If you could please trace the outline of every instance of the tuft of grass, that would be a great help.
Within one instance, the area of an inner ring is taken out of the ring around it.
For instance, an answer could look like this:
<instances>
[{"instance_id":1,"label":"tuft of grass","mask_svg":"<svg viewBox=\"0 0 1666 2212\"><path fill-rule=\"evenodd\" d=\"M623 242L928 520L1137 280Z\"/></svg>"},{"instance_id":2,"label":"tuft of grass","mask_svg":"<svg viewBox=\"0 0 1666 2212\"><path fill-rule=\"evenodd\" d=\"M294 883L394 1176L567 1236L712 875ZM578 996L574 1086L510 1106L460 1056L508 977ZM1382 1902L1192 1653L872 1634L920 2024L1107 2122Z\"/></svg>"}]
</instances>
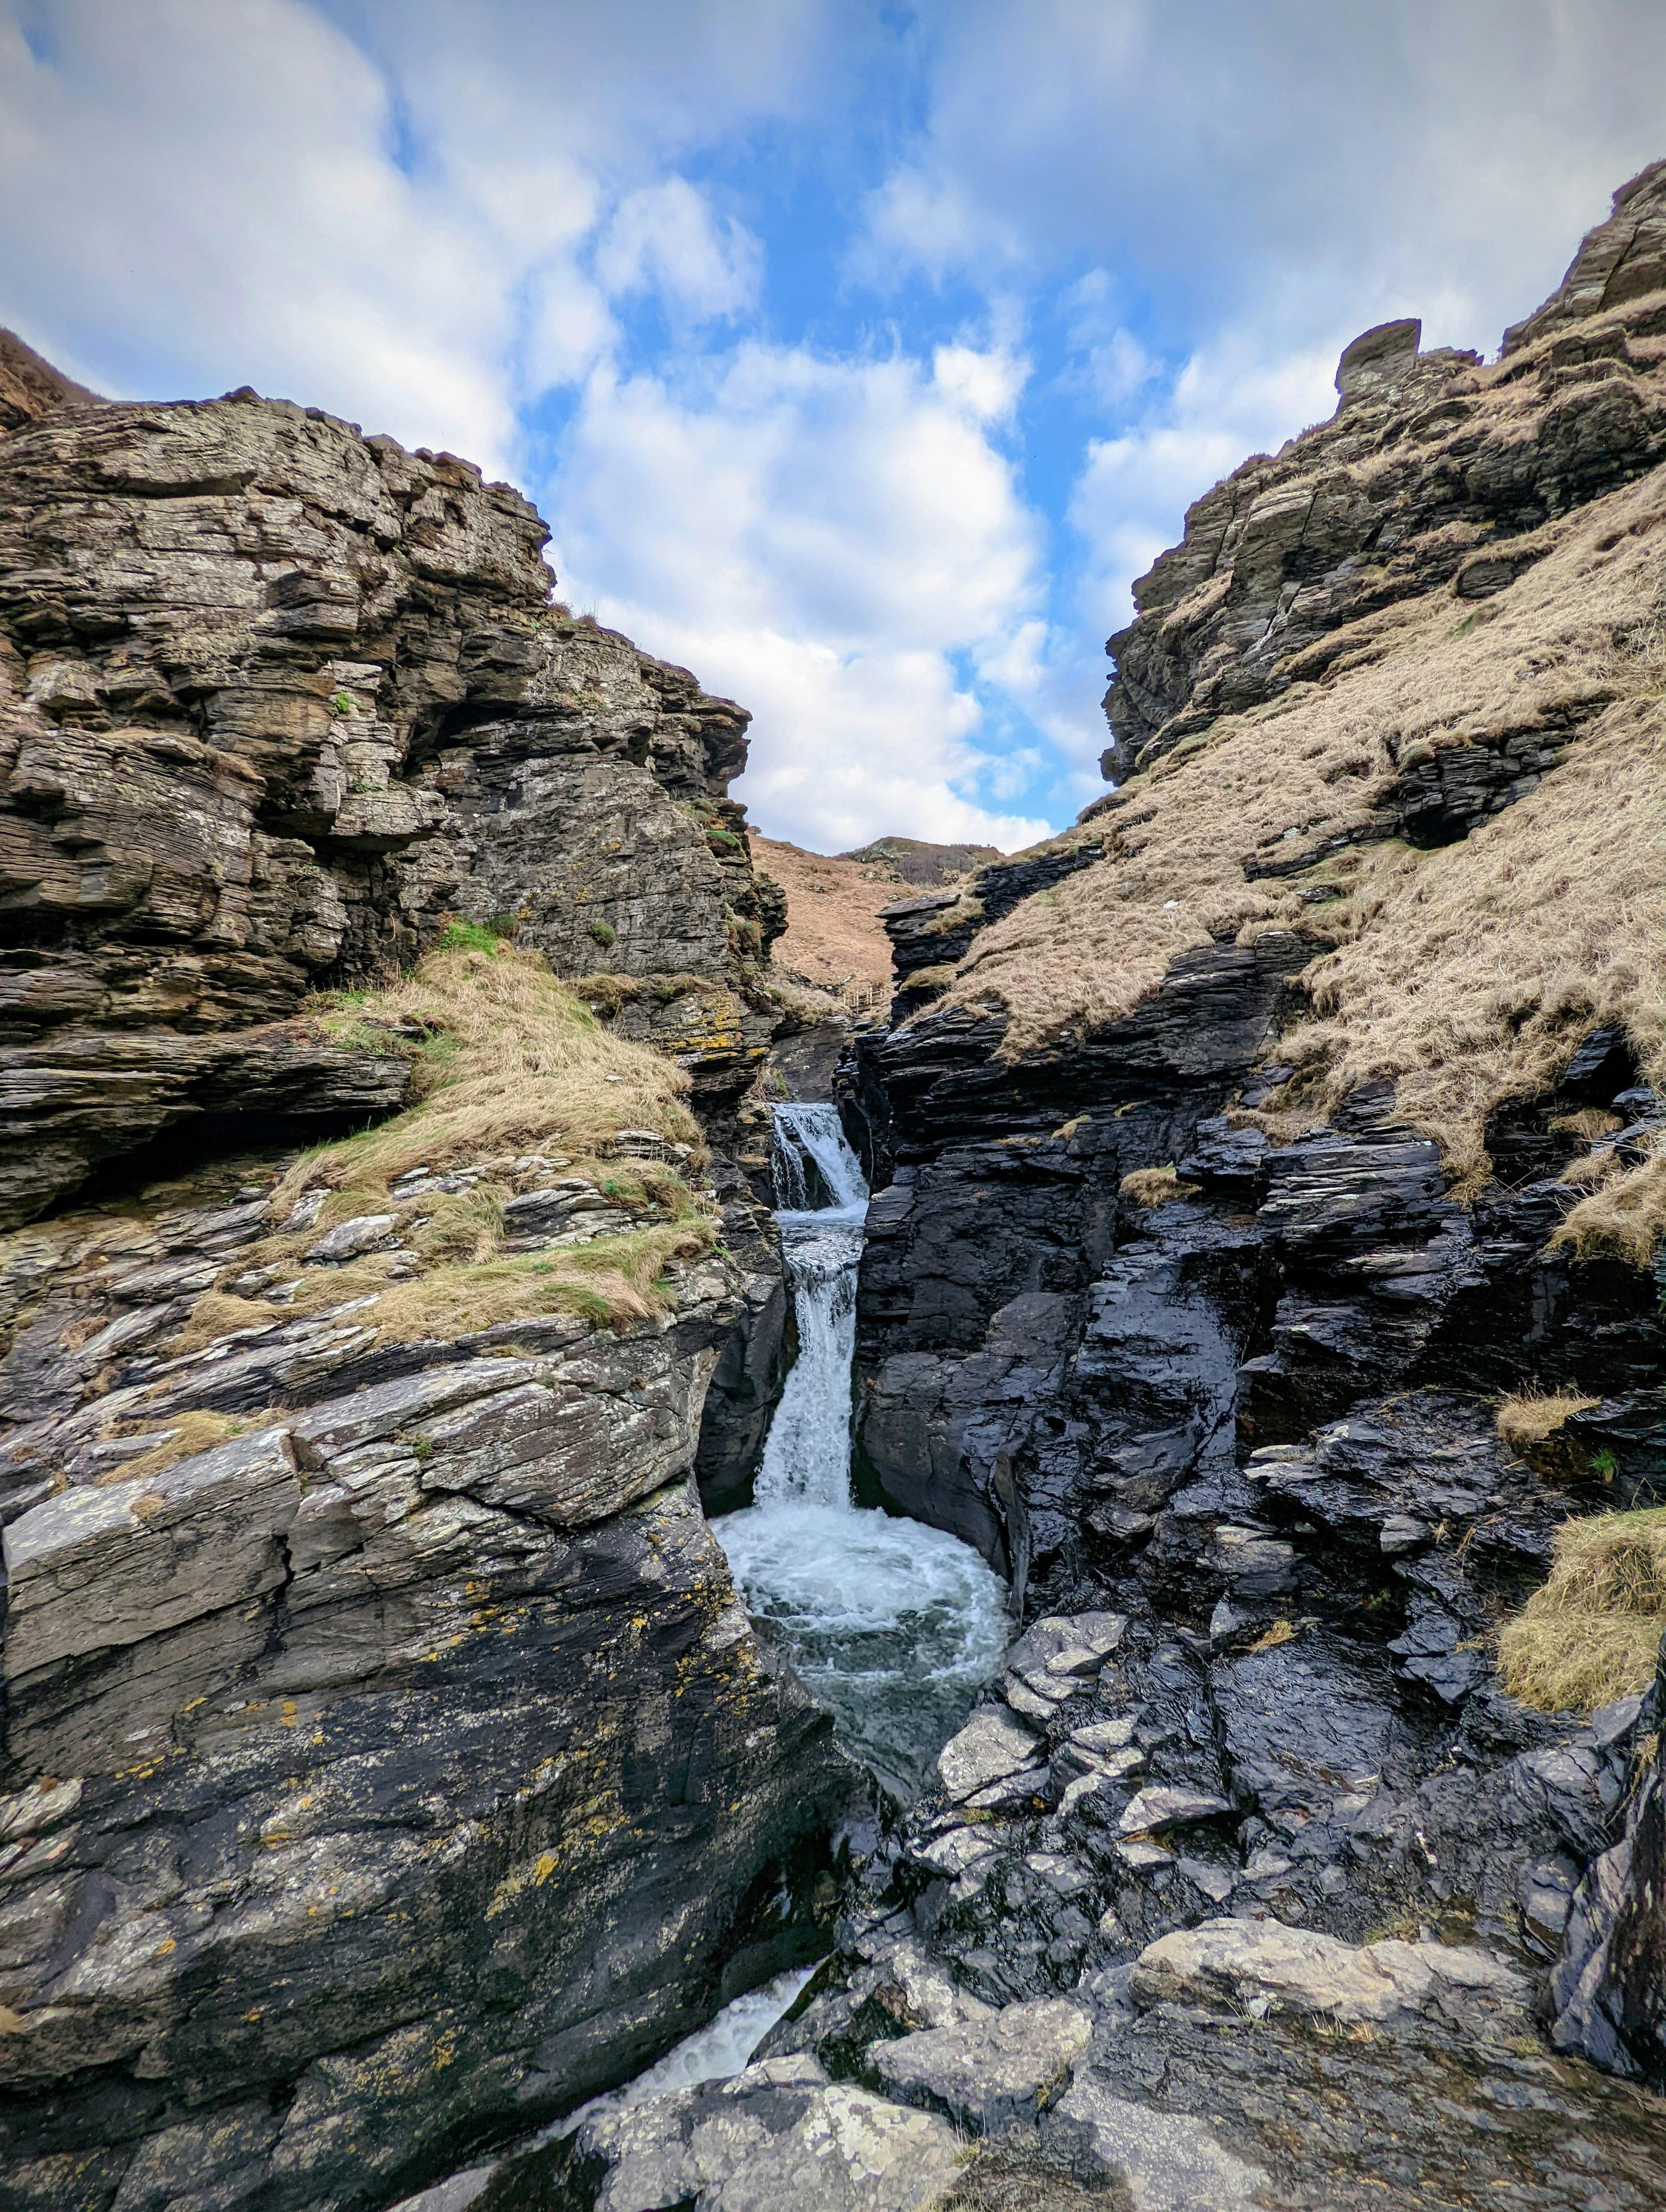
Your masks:
<instances>
[{"instance_id":1,"label":"tuft of grass","mask_svg":"<svg viewBox=\"0 0 1666 2212\"><path fill-rule=\"evenodd\" d=\"M473 951L490 954L497 951L502 934L492 924L483 924L453 918L441 931L435 948L439 951Z\"/></svg>"},{"instance_id":2,"label":"tuft of grass","mask_svg":"<svg viewBox=\"0 0 1666 2212\"><path fill-rule=\"evenodd\" d=\"M1586 1712L1645 1688L1654 1674L1666 1625L1666 1507L1571 1520L1557 1533L1552 1575L1500 1632L1499 1674L1506 1689L1521 1702L1548 1712Z\"/></svg>"},{"instance_id":3,"label":"tuft of grass","mask_svg":"<svg viewBox=\"0 0 1666 2212\"><path fill-rule=\"evenodd\" d=\"M1572 1415L1598 1405L1602 1401L1566 1389L1549 1393L1530 1392L1510 1394L1500 1401L1494 1418L1497 1432L1508 1449L1520 1457L1527 1457L1531 1449L1559 1430Z\"/></svg>"},{"instance_id":4,"label":"tuft of grass","mask_svg":"<svg viewBox=\"0 0 1666 2212\"><path fill-rule=\"evenodd\" d=\"M410 975L339 1018L364 1020L371 1012L389 1024L418 1023L448 1041L445 1055L418 1055L419 1103L403 1115L305 1158L277 1189L280 1214L311 1184L377 1189L419 1164L437 1168L509 1150L604 1156L620 1127L650 1128L702 1154L700 1131L685 1103L689 1079L669 1060L600 1029L590 1008L555 979L542 956L494 939L489 953L477 946L436 948ZM327 1035L337 1016L327 1000L315 1016Z\"/></svg>"},{"instance_id":5,"label":"tuft of grass","mask_svg":"<svg viewBox=\"0 0 1666 2212\"><path fill-rule=\"evenodd\" d=\"M98 1480L100 1487L155 1474L245 1432L252 1424L251 1419L203 1409L188 1409L170 1416L171 1436L152 1449L106 1470ZM134 1425L128 1424L129 1432L133 1432Z\"/></svg>"},{"instance_id":6,"label":"tuft of grass","mask_svg":"<svg viewBox=\"0 0 1666 2212\"><path fill-rule=\"evenodd\" d=\"M1620 1116L1603 1108L1590 1107L1552 1117L1548 1127L1553 1133L1573 1135L1592 1144L1620 1128L1622 1125Z\"/></svg>"},{"instance_id":7,"label":"tuft of grass","mask_svg":"<svg viewBox=\"0 0 1666 2212\"><path fill-rule=\"evenodd\" d=\"M591 921L587 926L587 934L597 945L604 949L609 948L615 943L617 933L613 927L605 919L599 918Z\"/></svg>"},{"instance_id":8,"label":"tuft of grass","mask_svg":"<svg viewBox=\"0 0 1666 2212\"><path fill-rule=\"evenodd\" d=\"M1649 1264L1666 1238L1666 1150L1657 1146L1648 1159L1620 1174L1611 1173L1572 1207L1550 1239L1552 1248L1569 1247L1581 1261L1608 1254L1643 1267Z\"/></svg>"},{"instance_id":9,"label":"tuft of grass","mask_svg":"<svg viewBox=\"0 0 1666 2212\"><path fill-rule=\"evenodd\" d=\"M1120 1194L1131 1205L1143 1208L1154 1208L1178 1198L1194 1195L1199 1186L1180 1182L1177 1167L1172 1164L1133 1170L1121 1178Z\"/></svg>"},{"instance_id":10,"label":"tuft of grass","mask_svg":"<svg viewBox=\"0 0 1666 2212\"><path fill-rule=\"evenodd\" d=\"M1557 1483L1579 1482L1593 1473L1602 1475L1596 1462L1602 1455L1588 1459L1584 1449L1561 1433L1570 1417L1599 1404L1600 1400L1566 1389L1552 1392L1534 1391L1510 1394L1500 1401L1495 1413L1496 1431L1508 1450L1547 1481Z\"/></svg>"}]
</instances>

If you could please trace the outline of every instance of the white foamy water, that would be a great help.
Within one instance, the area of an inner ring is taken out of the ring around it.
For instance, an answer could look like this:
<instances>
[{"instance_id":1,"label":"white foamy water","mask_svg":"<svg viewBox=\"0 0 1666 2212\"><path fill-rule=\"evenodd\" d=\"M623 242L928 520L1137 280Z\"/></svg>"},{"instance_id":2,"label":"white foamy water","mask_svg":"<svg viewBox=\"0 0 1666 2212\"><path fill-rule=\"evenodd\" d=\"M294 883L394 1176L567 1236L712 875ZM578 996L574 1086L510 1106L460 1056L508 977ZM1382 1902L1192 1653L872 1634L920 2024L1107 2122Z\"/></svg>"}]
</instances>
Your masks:
<instances>
[{"instance_id":1,"label":"white foamy water","mask_svg":"<svg viewBox=\"0 0 1666 2212\"><path fill-rule=\"evenodd\" d=\"M751 1507L714 1523L751 1613L776 1626L808 1687L834 1714L840 1741L900 1797L912 1798L928 1777L938 1750L965 1718L978 1687L995 1668L1009 1634L1005 1587L973 1549L947 1533L853 1505L850 1488L851 1370L866 1188L831 1105L778 1107L775 1170L783 1250L793 1288L800 1349L767 1440Z\"/></svg>"}]
</instances>

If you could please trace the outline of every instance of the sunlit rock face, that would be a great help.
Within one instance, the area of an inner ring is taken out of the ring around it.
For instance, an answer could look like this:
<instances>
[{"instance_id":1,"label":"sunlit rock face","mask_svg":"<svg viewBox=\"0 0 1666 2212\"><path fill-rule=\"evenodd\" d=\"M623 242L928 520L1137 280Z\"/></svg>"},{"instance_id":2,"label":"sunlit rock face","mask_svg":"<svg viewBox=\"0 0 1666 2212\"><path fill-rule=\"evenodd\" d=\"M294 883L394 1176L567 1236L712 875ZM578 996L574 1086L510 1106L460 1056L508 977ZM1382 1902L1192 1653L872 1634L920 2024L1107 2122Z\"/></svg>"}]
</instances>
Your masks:
<instances>
[{"instance_id":1,"label":"sunlit rock face","mask_svg":"<svg viewBox=\"0 0 1666 2212\"><path fill-rule=\"evenodd\" d=\"M805 1955L831 1904L826 1838L852 1787L824 1716L754 1636L694 1490L696 1449L733 1401L755 1430L780 1382L780 1273L740 1168L631 1138L684 1166L693 1205L724 1214L718 1249L668 1267L651 1318L550 1311L493 1326L433 1315L417 1338L382 1330L374 1296L285 1304L295 1287L379 1255L393 1282L421 1274L421 1198L499 1178L508 1251L527 1258L632 1226L611 1195L541 1157L479 1162L316 1224L287 1268L251 1261L283 1227L274 1194L301 1139L359 1128L410 1098L411 1036L326 1033L307 994L394 979L455 915L515 932L615 1022L685 1059L697 1108L727 1133L780 1017L758 975L771 916L726 785L745 761L745 713L551 603L538 517L471 467L248 392L200 405L105 405L6 356L0 447L0 937L7 945L0 1183L0 1505L8 1581L0 1802L0 2168L32 2207L375 2204L626 2076L743 1984ZM707 1414L720 1360L745 1383Z\"/></svg>"},{"instance_id":2,"label":"sunlit rock face","mask_svg":"<svg viewBox=\"0 0 1666 2212\"><path fill-rule=\"evenodd\" d=\"M385 978L430 943L446 911L516 922L563 974L678 975L707 986L715 1002L647 997L647 1030L701 1060L702 1079L721 1091L745 1081L779 1020L751 978L780 920L752 875L742 817L726 789L745 760L745 712L551 603L544 524L520 495L450 455L415 454L321 413L244 392L204 404L101 404L65 386L64 403L0 434L0 939L9 947L0 1221L26 1220L82 1182L88 1168L199 1112L274 1112L337 1121L397 1102L397 1072L364 1054L307 1060L292 1020L308 990ZM24 362L14 380L32 404L44 397Z\"/></svg>"}]
</instances>

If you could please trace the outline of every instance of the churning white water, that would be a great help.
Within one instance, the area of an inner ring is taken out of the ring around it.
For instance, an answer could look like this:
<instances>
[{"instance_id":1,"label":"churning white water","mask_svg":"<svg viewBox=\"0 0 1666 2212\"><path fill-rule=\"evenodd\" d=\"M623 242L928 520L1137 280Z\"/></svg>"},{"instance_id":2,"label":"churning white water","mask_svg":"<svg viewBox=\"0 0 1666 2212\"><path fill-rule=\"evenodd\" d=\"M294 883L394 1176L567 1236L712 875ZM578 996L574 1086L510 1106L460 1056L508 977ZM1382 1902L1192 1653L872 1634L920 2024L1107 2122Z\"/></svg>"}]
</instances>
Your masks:
<instances>
[{"instance_id":1,"label":"churning white water","mask_svg":"<svg viewBox=\"0 0 1666 2212\"><path fill-rule=\"evenodd\" d=\"M808 1687L834 1714L840 1741L897 1795L911 1799L927 1779L938 1750L965 1718L978 1687L997 1665L1009 1632L1004 1586L973 1548L942 1531L854 1505L851 1496L851 1368L854 1340L856 1280L868 1191L832 1105L793 1105L775 1109L775 1179L783 1251L793 1293L800 1351L769 1431L751 1506L714 1524L752 1614L776 1626Z\"/></svg>"}]
</instances>

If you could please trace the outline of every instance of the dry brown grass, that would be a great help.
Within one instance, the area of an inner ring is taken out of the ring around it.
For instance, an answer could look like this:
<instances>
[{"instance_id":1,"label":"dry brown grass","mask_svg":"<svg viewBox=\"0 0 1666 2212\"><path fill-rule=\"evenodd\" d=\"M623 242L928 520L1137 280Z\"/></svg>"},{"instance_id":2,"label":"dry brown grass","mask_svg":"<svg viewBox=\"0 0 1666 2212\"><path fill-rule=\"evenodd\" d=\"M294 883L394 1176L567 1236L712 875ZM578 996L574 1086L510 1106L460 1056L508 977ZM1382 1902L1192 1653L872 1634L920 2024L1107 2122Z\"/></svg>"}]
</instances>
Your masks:
<instances>
[{"instance_id":1,"label":"dry brown grass","mask_svg":"<svg viewBox=\"0 0 1666 2212\"><path fill-rule=\"evenodd\" d=\"M1650 1158L1633 1169L1608 1177L1574 1206L1552 1237L1552 1246L1570 1246L1581 1259L1608 1253L1642 1267L1648 1264L1666 1237L1666 1153L1657 1148Z\"/></svg>"},{"instance_id":2,"label":"dry brown grass","mask_svg":"<svg viewBox=\"0 0 1666 2212\"><path fill-rule=\"evenodd\" d=\"M161 1444L106 1469L97 1479L98 1486L106 1486L155 1474L243 1433L251 1425L251 1419L204 1409L190 1409L171 1416L172 1432Z\"/></svg>"},{"instance_id":3,"label":"dry brown grass","mask_svg":"<svg viewBox=\"0 0 1666 2212\"><path fill-rule=\"evenodd\" d=\"M384 990L320 1002L316 1018L326 1034L348 1034L367 1020L429 1024L437 1042L416 1059L420 1102L405 1114L297 1166L279 1193L279 1211L313 1182L352 1181L383 1187L410 1169L426 1164L435 1169L491 1154L559 1151L593 1157L604 1153L621 1127L645 1127L700 1150L701 1133L685 1103L688 1079L672 1064L645 1048L613 1037L576 996L556 982L542 956L502 945L495 955L473 950L431 953L412 974Z\"/></svg>"},{"instance_id":4,"label":"dry brown grass","mask_svg":"<svg viewBox=\"0 0 1666 2212\"><path fill-rule=\"evenodd\" d=\"M1622 1025L1651 1079L1666 1081L1666 714L1654 660L1635 647L1638 607L1660 604L1666 471L1572 517L1551 552L1470 619L1444 592L1359 623L1356 665L1323 683L1299 681L1274 702L1218 721L1201 738L1123 786L1091 828L1106 835L1106 859L1025 904L976 940L948 1000L1005 1009L1008 1057L1112 1024L1132 1011L1181 952L1282 927L1307 938L1315 1016L1279 1044L1298 1073L1282 1105L1310 1123L1364 1081L1393 1079L1402 1115L1440 1140L1456 1180L1472 1185L1487 1171L1484 1122L1500 1100L1541 1092L1594 1022ZM1459 843L1428 852L1366 840L1403 767L1443 749L1553 725L1569 710L1585 717L1583 732L1537 787ZM1297 878L1250 879L1244 864L1258 855L1311 861ZM1304 902L1299 891L1324 884L1342 894L1325 903Z\"/></svg>"},{"instance_id":5,"label":"dry brown grass","mask_svg":"<svg viewBox=\"0 0 1666 2212\"><path fill-rule=\"evenodd\" d=\"M1499 1635L1499 1672L1505 1688L1521 1702L1547 1711L1587 1711L1644 1689L1652 1679L1666 1623L1666 1507L1569 1521L1558 1534L1553 1573Z\"/></svg>"},{"instance_id":6,"label":"dry brown grass","mask_svg":"<svg viewBox=\"0 0 1666 2212\"><path fill-rule=\"evenodd\" d=\"M1519 1456L1526 1456L1529 1450L1560 1428L1572 1415L1595 1407L1602 1401L1563 1389L1553 1393L1534 1392L1511 1394L1500 1401L1494 1417L1497 1432L1508 1449Z\"/></svg>"},{"instance_id":7,"label":"dry brown grass","mask_svg":"<svg viewBox=\"0 0 1666 2212\"><path fill-rule=\"evenodd\" d=\"M173 1349L185 1354L234 1333L355 1307L344 1319L374 1328L380 1342L465 1334L504 1321L562 1312L617 1328L666 1310L675 1293L665 1269L712 1249L716 1222L677 1170L658 1160L609 1158L621 1129L648 1129L703 1157L683 1072L648 1048L615 1038L537 955L502 946L496 952L438 951L391 989L320 1002L315 1017L326 1035L350 1035L356 1024L420 1023L430 1040L417 1054L418 1103L387 1122L301 1156L273 1192L274 1232L241 1252L216 1287L199 1299ZM502 1250L503 1206L512 1190L516 1155L558 1158L566 1173L587 1176L641 1225L585 1245L506 1255ZM322 1231L341 1221L369 1213L393 1215L401 1251L371 1252L339 1267L307 1266L304 1256ZM466 1166L489 1170L470 1189L397 1198L389 1188L410 1169ZM228 1288L246 1273L276 1267L291 1291L283 1304ZM328 1195L310 1227L292 1231L286 1224L299 1199L321 1187Z\"/></svg>"},{"instance_id":8,"label":"dry brown grass","mask_svg":"<svg viewBox=\"0 0 1666 2212\"><path fill-rule=\"evenodd\" d=\"M1548 1125L1553 1133L1574 1135L1589 1143L1594 1143L1604 1136L1617 1131L1622 1125L1620 1117L1605 1109L1592 1107L1552 1117Z\"/></svg>"},{"instance_id":9,"label":"dry brown grass","mask_svg":"<svg viewBox=\"0 0 1666 2212\"><path fill-rule=\"evenodd\" d=\"M751 842L756 865L778 884L787 896L788 927L773 947L772 958L796 971L816 988L836 992L850 1006L867 1006L888 996L891 977L891 943L879 915L880 908L916 892L894 866L815 854L752 833Z\"/></svg>"},{"instance_id":10,"label":"dry brown grass","mask_svg":"<svg viewBox=\"0 0 1666 2212\"><path fill-rule=\"evenodd\" d=\"M1195 1193L1198 1186L1180 1182L1176 1166L1171 1164L1132 1170L1122 1178L1119 1187L1122 1196L1132 1206L1150 1209Z\"/></svg>"}]
</instances>

